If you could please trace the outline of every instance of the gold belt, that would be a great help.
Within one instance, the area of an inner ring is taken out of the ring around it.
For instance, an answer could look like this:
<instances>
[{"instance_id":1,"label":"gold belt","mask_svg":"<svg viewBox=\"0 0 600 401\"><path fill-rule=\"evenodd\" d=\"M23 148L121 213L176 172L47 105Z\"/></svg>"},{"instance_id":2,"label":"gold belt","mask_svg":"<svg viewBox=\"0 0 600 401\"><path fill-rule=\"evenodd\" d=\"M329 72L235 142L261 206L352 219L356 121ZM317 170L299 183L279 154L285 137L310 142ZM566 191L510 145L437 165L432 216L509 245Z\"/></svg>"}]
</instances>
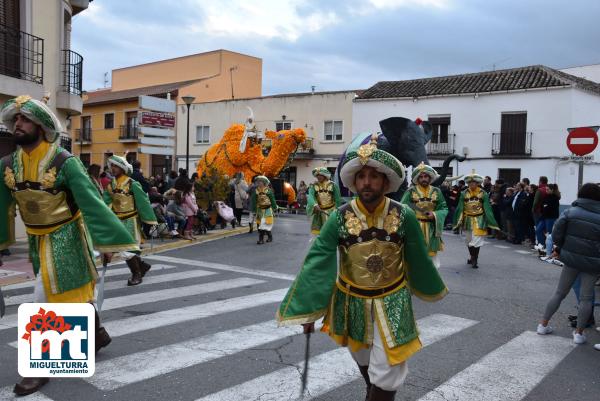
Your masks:
<instances>
[{"instance_id":1,"label":"gold belt","mask_svg":"<svg viewBox=\"0 0 600 401\"><path fill-rule=\"evenodd\" d=\"M128 212L122 212L124 213L119 212L115 212L115 213L120 220L125 220L136 215L137 215L138 212L136 211L132 211Z\"/></svg>"},{"instance_id":2,"label":"gold belt","mask_svg":"<svg viewBox=\"0 0 600 401\"><path fill-rule=\"evenodd\" d=\"M351 295L356 295L360 297L369 298L376 298L381 297L388 294L392 292L398 288L404 285L406 281L405 275L403 273L400 278L395 282L387 286L379 288L371 288L367 289L354 286L351 284L345 281L342 277L338 275L338 288Z\"/></svg>"}]
</instances>

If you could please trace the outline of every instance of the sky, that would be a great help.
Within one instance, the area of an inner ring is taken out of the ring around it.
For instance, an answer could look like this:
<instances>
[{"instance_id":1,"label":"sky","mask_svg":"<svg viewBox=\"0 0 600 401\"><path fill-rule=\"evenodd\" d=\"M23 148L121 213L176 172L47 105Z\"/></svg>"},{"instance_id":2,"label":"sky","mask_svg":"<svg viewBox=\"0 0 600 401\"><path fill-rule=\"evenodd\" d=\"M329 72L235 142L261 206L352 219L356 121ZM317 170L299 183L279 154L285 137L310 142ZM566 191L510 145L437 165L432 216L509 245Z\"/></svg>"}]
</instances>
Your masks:
<instances>
[{"instance_id":1,"label":"sky","mask_svg":"<svg viewBox=\"0 0 600 401\"><path fill-rule=\"evenodd\" d=\"M86 10L73 18L72 49L84 56L84 89L91 90L104 87L104 73L119 68L219 49L226 49L261 58L263 62L263 95L310 91L313 85L320 91L366 89L379 81L409 79L476 72L538 64L557 68L600 63L600 1L592 0L243 0L94 0Z\"/></svg>"}]
</instances>

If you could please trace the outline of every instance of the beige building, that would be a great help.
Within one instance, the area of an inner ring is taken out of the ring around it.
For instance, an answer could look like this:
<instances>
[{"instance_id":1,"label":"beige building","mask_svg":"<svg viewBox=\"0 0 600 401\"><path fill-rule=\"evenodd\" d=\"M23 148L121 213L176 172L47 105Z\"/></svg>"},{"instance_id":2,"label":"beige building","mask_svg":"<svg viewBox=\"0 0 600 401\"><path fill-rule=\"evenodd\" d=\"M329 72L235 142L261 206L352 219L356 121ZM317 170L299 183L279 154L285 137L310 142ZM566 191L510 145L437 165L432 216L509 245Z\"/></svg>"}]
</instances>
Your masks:
<instances>
[{"instance_id":1,"label":"beige building","mask_svg":"<svg viewBox=\"0 0 600 401\"><path fill-rule=\"evenodd\" d=\"M11 98L25 94L37 99L49 95L48 105L56 114L66 130L69 125L69 119L82 112L82 79L83 57L70 49L71 35L71 18L87 8L90 0L2 0L0 4L0 104ZM7 154L15 147L10 135L0 123L0 156ZM17 238L25 237L24 225L18 216L15 229ZM61 138L61 145L70 150L70 140L66 132Z\"/></svg>"},{"instance_id":2,"label":"beige building","mask_svg":"<svg viewBox=\"0 0 600 401\"><path fill-rule=\"evenodd\" d=\"M0 5L0 103L24 93L39 99L49 94L49 107L56 112L66 131L69 118L82 112L82 76L83 60L82 56L71 50L71 18L89 6L89 0L3 0ZM63 145L69 147L68 138L64 136Z\"/></svg>"},{"instance_id":3,"label":"beige building","mask_svg":"<svg viewBox=\"0 0 600 401\"><path fill-rule=\"evenodd\" d=\"M157 154L147 154L140 151L140 142L138 120L138 96L147 95L175 100L181 109L186 107L182 99L183 96L193 96L196 102L208 102L241 97L261 96L262 80L262 59L225 50L217 50L208 52L112 70L112 87L87 92L81 117L73 120L72 128L73 150L85 164L95 163L103 166L110 155L127 153L128 160L140 160L144 175L162 174L171 168L173 152L162 152L167 149L156 150ZM186 126L185 114L183 119L176 119L176 126Z\"/></svg>"},{"instance_id":4,"label":"beige building","mask_svg":"<svg viewBox=\"0 0 600 401\"><path fill-rule=\"evenodd\" d=\"M340 155L349 144L352 138L352 105L357 91L325 92L285 94L244 99L192 104L190 112L190 169L194 170L198 160L212 144L219 142L226 130L234 123L244 123L249 113L248 106L253 110L257 129L261 131L303 128L306 132L308 138L304 147L299 147L294 159L289 168L281 176L296 186L303 180L308 183L314 180L311 174L312 168L325 166L335 171ZM187 125L180 123L177 132L177 158L179 167L185 166ZM185 107L178 107L178 121L185 121Z\"/></svg>"}]
</instances>

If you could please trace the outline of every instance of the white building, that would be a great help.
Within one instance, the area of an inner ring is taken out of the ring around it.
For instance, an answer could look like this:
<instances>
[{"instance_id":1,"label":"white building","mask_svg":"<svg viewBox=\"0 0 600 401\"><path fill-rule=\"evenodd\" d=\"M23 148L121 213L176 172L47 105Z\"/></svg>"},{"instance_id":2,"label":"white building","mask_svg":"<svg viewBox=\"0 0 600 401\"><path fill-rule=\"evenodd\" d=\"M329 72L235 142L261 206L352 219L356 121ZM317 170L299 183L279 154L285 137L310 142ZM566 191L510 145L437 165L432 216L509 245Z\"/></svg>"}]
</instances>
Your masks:
<instances>
[{"instance_id":1,"label":"white building","mask_svg":"<svg viewBox=\"0 0 600 401\"><path fill-rule=\"evenodd\" d=\"M591 64L589 65L577 66L561 69L562 73L563 72L573 75L595 82L600 83L600 64Z\"/></svg>"},{"instance_id":2,"label":"white building","mask_svg":"<svg viewBox=\"0 0 600 401\"><path fill-rule=\"evenodd\" d=\"M453 164L452 175L465 174L474 169L479 173L513 183L524 177L530 178L532 183L537 183L539 176L547 176L550 182L557 183L563 195L561 203L569 203L576 198L578 178L578 163L567 160L571 153L566 146L567 128L600 125L600 84L577 77L543 66L532 66L505 70L403 81L380 82L365 91L354 101L353 116L353 128L355 132L380 131L378 121L393 116L428 119L434 124L434 136L427 148L432 166L439 167L449 153L467 154L468 161ZM595 161L585 163L583 182L600 182L600 149L594 151Z\"/></svg>"},{"instance_id":3,"label":"white building","mask_svg":"<svg viewBox=\"0 0 600 401\"><path fill-rule=\"evenodd\" d=\"M253 110L257 129L261 131L303 128L306 132L308 138L305 149L299 148L290 167L281 176L296 186L303 180L308 184L315 179L310 175L313 168L323 166L335 171L340 155L352 140L352 107L357 91L337 91L335 92L324 92L285 94L246 99L230 100L192 104L190 111L190 169L194 171L198 160L213 144L218 143L227 129L234 123L243 124L248 116L248 106ZM178 167L185 167L187 123L184 106L179 106L177 120L181 122L177 129L177 155Z\"/></svg>"}]
</instances>

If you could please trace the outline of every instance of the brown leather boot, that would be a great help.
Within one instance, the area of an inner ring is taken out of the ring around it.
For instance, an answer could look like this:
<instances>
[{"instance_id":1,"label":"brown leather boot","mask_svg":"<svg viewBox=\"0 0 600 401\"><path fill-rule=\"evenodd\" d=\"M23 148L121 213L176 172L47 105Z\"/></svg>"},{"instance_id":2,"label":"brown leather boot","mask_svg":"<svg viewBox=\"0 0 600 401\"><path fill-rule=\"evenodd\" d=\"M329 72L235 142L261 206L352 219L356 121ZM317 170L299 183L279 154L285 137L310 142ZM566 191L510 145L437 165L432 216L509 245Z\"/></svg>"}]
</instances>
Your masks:
<instances>
[{"instance_id":1,"label":"brown leather boot","mask_svg":"<svg viewBox=\"0 0 600 401\"><path fill-rule=\"evenodd\" d=\"M144 277L146 273L150 270L151 266L151 265L140 258L141 273L142 277Z\"/></svg>"},{"instance_id":2,"label":"brown leather boot","mask_svg":"<svg viewBox=\"0 0 600 401\"><path fill-rule=\"evenodd\" d=\"M260 230L260 229L258 230L259 234L259 241L258 239L257 244L264 244L264 230Z\"/></svg>"},{"instance_id":3,"label":"brown leather boot","mask_svg":"<svg viewBox=\"0 0 600 401\"><path fill-rule=\"evenodd\" d=\"M141 261L140 257L136 255L128 260L126 262L132 274L131 278L128 281L128 286L132 286L140 284L142 281L141 265L140 262Z\"/></svg>"},{"instance_id":4,"label":"brown leather boot","mask_svg":"<svg viewBox=\"0 0 600 401\"><path fill-rule=\"evenodd\" d=\"M49 378L23 378L20 382L15 385L13 391L17 396L23 396L27 395L32 394L38 391L41 387L49 382Z\"/></svg>"},{"instance_id":5,"label":"brown leather boot","mask_svg":"<svg viewBox=\"0 0 600 401\"><path fill-rule=\"evenodd\" d=\"M478 264L478 257L480 249L479 247L473 247L472 267L472 268L476 269L479 267Z\"/></svg>"},{"instance_id":6,"label":"brown leather boot","mask_svg":"<svg viewBox=\"0 0 600 401\"><path fill-rule=\"evenodd\" d=\"M369 366L368 365L364 366L358 365L360 372L364 379L366 384L366 394L365 401L369 401L371 385L370 378L368 374L368 370Z\"/></svg>"},{"instance_id":7,"label":"brown leather boot","mask_svg":"<svg viewBox=\"0 0 600 401\"><path fill-rule=\"evenodd\" d=\"M95 349L96 355L100 349L105 347L109 345L112 340L105 328L101 326L100 319L97 309L95 312Z\"/></svg>"},{"instance_id":8,"label":"brown leather boot","mask_svg":"<svg viewBox=\"0 0 600 401\"><path fill-rule=\"evenodd\" d=\"M473 256L473 251L474 247L470 246L468 246L468 250L470 255L469 259L467 260L467 264L472 264Z\"/></svg>"},{"instance_id":9,"label":"brown leather boot","mask_svg":"<svg viewBox=\"0 0 600 401\"><path fill-rule=\"evenodd\" d=\"M368 400L371 401L394 401L395 397L396 391L387 391L380 388L374 385L372 385L370 391L370 396Z\"/></svg>"}]
</instances>

